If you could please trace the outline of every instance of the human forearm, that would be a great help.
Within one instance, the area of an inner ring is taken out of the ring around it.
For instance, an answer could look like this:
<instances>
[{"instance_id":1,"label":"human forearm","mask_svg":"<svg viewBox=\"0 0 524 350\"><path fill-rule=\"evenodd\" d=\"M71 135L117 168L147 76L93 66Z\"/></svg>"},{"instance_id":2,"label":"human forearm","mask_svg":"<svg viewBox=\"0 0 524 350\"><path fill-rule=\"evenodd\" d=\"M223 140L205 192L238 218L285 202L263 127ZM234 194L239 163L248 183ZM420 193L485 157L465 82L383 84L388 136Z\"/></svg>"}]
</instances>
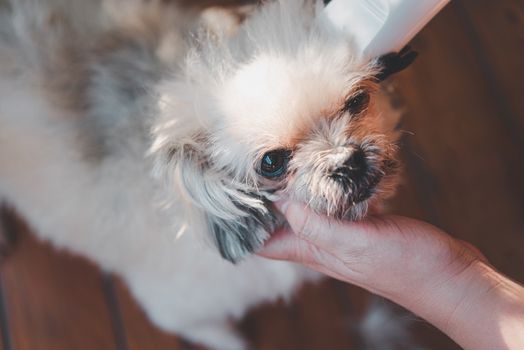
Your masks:
<instances>
[{"instance_id":1,"label":"human forearm","mask_svg":"<svg viewBox=\"0 0 524 350\"><path fill-rule=\"evenodd\" d=\"M396 301L436 326L453 339L465 349L524 349L524 288L505 277L485 263L479 260L475 260L459 274L437 279L442 281L440 285L436 285L419 292L423 295L419 299L415 298L409 299L401 297Z\"/></svg>"},{"instance_id":2,"label":"human forearm","mask_svg":"<svg viewBox=\"0 0 524 350\"><path fill-rule=\"evenodd\" d=\"M456 311L451 317L443 330L458 343L467 349L524 349L524 288L504 276L483 262L478 262L469 269L470 278L473 289L478 286L479 290L472 290L468 292L469 297L460 304Z\"/></svg>"}]
</instances>

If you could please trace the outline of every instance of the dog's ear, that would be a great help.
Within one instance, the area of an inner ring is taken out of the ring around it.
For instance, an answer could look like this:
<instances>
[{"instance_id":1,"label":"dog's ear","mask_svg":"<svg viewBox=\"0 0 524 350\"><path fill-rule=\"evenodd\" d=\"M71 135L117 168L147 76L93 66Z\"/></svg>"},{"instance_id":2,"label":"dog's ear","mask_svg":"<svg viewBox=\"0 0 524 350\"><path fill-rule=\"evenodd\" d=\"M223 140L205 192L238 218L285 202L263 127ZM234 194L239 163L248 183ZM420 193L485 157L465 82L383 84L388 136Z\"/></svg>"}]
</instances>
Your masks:
<instances>
[{"instance_id":1,"label":"dog's ear","mask_svg":"<svg viewBox=\"0 0 524 350\"><path fill-rule=\"evenodd\" d=\"M234 263L261 247L264 242L275 228L276 220L274 215L269 209L266 200L252 191L248 186L236 180L225 171L214 164L207 152L213 147L209 142L209 138L202 133L197 133L190 137L185 136L185 142L171 144L167 146L162 157L161 164L156 166L163 168L170 187L175 186L177 190L205 214L209 232L221 255L226 259Z\"/></svg>"},{"instance_id":2,"label":"dog's ear","mask_svg":"<svg viewBox=\"0 0 524 350\"><path fill-rule=\"evenodd\" d=\"M412 50L410 46L406 46L399 52L395 52L386 54L377 58L375 62L378 68L378 72L375 77L380 83L385 80L391 76L405 69L414 62L418 55L417 52Z\"/></svg>"}]
</instances>

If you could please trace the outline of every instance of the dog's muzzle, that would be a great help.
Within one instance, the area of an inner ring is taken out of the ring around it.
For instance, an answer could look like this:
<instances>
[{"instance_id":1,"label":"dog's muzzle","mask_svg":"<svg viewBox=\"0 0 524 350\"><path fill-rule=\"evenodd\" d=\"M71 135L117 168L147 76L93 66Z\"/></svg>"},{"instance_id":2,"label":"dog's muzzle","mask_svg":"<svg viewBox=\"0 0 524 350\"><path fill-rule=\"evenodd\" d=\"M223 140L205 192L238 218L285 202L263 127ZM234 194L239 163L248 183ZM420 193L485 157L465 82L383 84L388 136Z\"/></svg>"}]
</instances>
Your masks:
<instances>
[{"instance_id":1,"label":"dog's muzzle","mask_svg":"<svg viewBox=\"0 0 524 350\"><path fill-rule=\"evenodd\" d=\"M341 166L335 168L328 177L340 185L346 194L352 205L364 201L372 196L376 187L379 183L385 174L381 169L380 163L376 154L367 152L362 148L358 146L343 163Z\"/></svg>"}]
</instances>

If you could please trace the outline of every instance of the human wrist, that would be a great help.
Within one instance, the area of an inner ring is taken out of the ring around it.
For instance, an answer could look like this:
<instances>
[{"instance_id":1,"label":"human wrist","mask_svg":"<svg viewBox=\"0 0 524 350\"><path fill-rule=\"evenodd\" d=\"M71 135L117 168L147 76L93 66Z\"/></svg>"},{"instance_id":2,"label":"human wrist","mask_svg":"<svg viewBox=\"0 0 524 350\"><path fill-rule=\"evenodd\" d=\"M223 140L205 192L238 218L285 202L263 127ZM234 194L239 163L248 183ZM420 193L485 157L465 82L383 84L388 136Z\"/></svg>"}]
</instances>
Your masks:
<instances>
[{"instance_id":1,"label":"human wrist","mask_svg":"<svg viewBox=\"0 0 524 350\"><path fill-rule=\"evenodd\" d=\"M461 303L448 322L444 331L457 342L465 348L484 349L524 349L524 288L500 273L487 263L478 261L469 269L468 273L474 283L471 285L479 289L470 291L467 295L468 299Z\"/></svg>"},{"instance_id":2,"label":"human wrist","mask_svg":"<svg viewBox=\"0 0 524 350\"><path fill-rule=\"evenodd\" d=\"M483 261L477 259L472 261L462 272L450 280L450 282L435 290L434 297L436 302L441 303L440 311L433 323L440 329L462 346L470 348L472 344L476 342L478 337L478 332L481 331L481 323L492 317L494 306L492 296L493 289L497 287L498 282L493 269ZM475 349L481 349L480 344L476 344ZM488 327L487 332L492 331Z\"/></svg>"},{"instance_id":3,"label":"human wrist","mask_svg":"<svg viewBox=\"0 0 524 350\"><path fill-rule=\"evenodd\" d=\"M455 275L450 275L448 279L444 279L430 291L425 291L423 298L410 303L405 306L443 331L465 349L521 349L524 344L523 328L524 322L524 288L502 275L487 263L479 259L474 259L463 271Z\"/></svg>"}]
</instances>

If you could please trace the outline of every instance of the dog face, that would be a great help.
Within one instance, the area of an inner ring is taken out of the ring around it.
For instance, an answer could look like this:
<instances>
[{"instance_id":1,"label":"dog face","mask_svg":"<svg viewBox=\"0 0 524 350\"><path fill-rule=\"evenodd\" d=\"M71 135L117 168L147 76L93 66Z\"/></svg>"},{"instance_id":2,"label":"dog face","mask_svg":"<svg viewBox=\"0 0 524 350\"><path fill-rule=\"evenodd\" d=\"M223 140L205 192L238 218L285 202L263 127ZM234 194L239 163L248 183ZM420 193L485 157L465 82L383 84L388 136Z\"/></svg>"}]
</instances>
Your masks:
<instances>
[{"instance_id":1,"label":"dog face","mask_svg":"<svg viewBox=\"0 0 524 350\"><path fill-rule=\"evenodd\" d=\"M327 47L319 56L307 50L293 57L261 57L239 70L233 78L225 85L218 98L221 103L221 112L224 116L222 130L216 141L225 157L219 160L223 164L233 163L240 166L236 171L237 176L249 178L259 193L277 193L284 194L307 204L315 211L342 219L358 219L365 215L369 204L390 193L397 169L393 135L386 127L375 100L377 88L372 67L352 62L351 51L342 47Z\"/></svg>"},{"instance_id":2,"label":"dog face","mask_svg":"<svg viewBox=\"0 0 524 350\"><path fill-rule=\"evenodd\" d=\"M288 196L305 203L318 212L341 219L357 220L365 215L369 207L391 193L395 182L396 167L394 138L377 103L377 76L382 70L377 64L364 62L355 54L350 38L336 31L323 16L319 5L312 5L305 1L295 0L269 4L245 24L234 38L199 48L189 56L184 72L184 77L167 81L160 89L159 117L155 126L153 152L159 155L157 165L178 192L182 192L204 215L210 233L223 257L233 262L258 249L280 223L271 203L282 196Z\"/></svg>"}]
</instances>

